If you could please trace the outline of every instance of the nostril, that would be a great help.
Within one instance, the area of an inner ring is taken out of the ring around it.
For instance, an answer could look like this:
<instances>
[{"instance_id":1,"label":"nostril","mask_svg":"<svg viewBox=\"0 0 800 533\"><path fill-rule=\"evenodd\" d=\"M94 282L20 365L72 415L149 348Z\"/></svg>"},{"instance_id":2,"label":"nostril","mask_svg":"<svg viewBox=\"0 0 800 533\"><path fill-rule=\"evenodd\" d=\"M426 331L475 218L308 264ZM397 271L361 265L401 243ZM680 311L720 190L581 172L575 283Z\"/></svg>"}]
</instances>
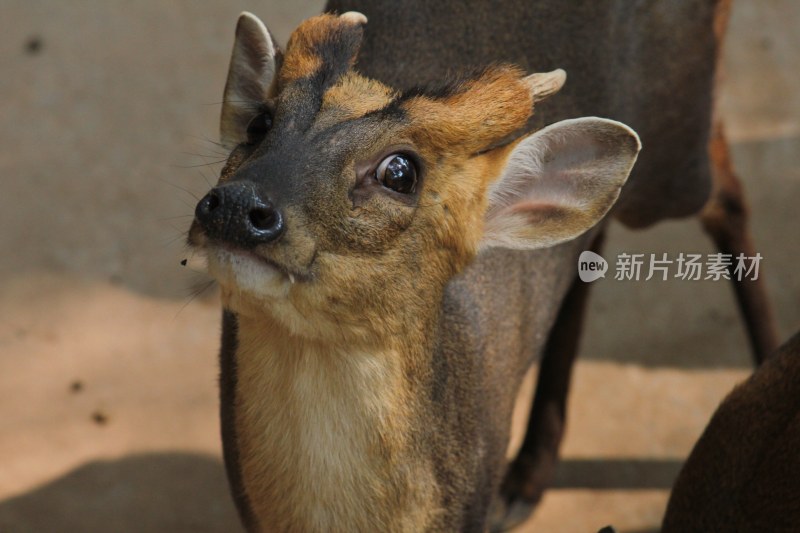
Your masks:
<instances>
[{"instance_id":1,"label":"nostril","mask_svg":"<svg viewBox=\"0 0 800 533\"><path fill-rule=\"evenodd\" d=\"M248 220L251 230L251 234L253 238L260 242L271 242L278 238L284 231L284 223L281 213L268 202L259 202L259 205L252 207L248 213Z\"/></svg>"},{"instance_id":2,"label":"nostril","mask_svg":"<svg viewBox=\"0 0 800 533\"><path fill-rule=\"evenodd\" d=\"M209 193L206 198L206 204L208 211L212 211L218 207L220 203L219 197L214 193Z\"/></svg>"},{"instance_id":3,"label":"nostril","mask_svg":"<svg viewBox=\"0 0 800 533\"><path fill-rule=\"evenodd\" d=\"M273 208L260 207L251 210L249 213L249 219L254 228L261 231L271 230L274 229L278 222L278 217L276 212Z\"/></svg>"},{"instance_id":4,"label":"nostril","mask_svg":"<svg viewBox=\"0 0 800 533\"><path fill-rule=\"evenodd\" d=\"M202 198L198 204L196 210L196 215L200 218L209 215L220 206L220 198L216 192L212 191Z\"/></svg>"}]
</instances>

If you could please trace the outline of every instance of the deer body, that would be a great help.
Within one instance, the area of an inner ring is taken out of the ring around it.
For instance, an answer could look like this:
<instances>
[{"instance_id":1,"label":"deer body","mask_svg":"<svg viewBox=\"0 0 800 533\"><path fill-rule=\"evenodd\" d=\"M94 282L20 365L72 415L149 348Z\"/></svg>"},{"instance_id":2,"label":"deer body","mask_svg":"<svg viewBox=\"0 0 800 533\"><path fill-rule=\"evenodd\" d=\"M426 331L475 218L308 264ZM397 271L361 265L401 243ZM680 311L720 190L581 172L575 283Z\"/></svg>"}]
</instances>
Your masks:
<instances>
[{"instance_id":1,"label":"deer body","mask_svg":"<svg viewBox=\"0 0 800 533\"><path fill-rule=\"evenodd\" d=\"M800 379L800 332L781 347L777 354L729 394L717 409L682 469L671 494L663 525L663 532L726 531L757 531L784 532L795 531L800 520Z\"/></svg>"},{"instance_id":2,"label":"deer body","mask_svg":"<svg viewBox=\"0 0 800 533\"><path fill-rule=\"evenodd\" d=\"M606 0L577 2L568 8L558 0L505 0L501 2L432 2L413 0L398 4L369 0L329 0L325 10L340 12L355 10L366 14L370 25L356 66L363 74L401 88L440 81L444 73L502 62L514 63L529 72L564 68L570 79L561 92L538 110L534 117L535 128L567 118L590 115L612 117L632 127L640 136L645 148L613 210L616 217L630 227L644 227L665 219L697 214L707 200L712 186L707 148L712 124L712 99L717 59L730 2L725 0L686 0L658 3Z\"/></svg>"},{"instance_id":3,"label":"deer body","mask_svg":"<svg viewBox=\"0 0 800 533\"><path fill-rule=\"evenodd\" d=\"M711 121L710 89L714 74L713 2L672 3L656 14L637 10L634 22L612 2L587 2L565 26L529 25L559 13L552 3L507 2L500 10L494 4L346 2L332 1L328 7L344 15L312 18L294 32L282 57L262 23L247 13L240 18L223 105L222 138L233 150L217 186L199 203L189 242L208 255L209 270L220 283L224 306L221 367L221 417L226 468L240 515L249 531L485 531L490 506L504 480L510 421L518 386L533 362L547 347L549 332L559 318L559 305L574 283L577 255L591 246L600 229L596 226L617 198L640 149L637 135L623 124L595 118L555 121L590 113L630 119L657 139L641 173L624 189L616 216L634 227L699 210L707 198L710 180L706 149ZM444 79L447 71L499 62L513 62L530 71L569 65L577 76L561 98L537 105L565 82L561 71L524 77L514 67L496 66L439 89L412 88ZM673 39L662 50L663 21L675 19L689 39ZM656 114L653 107L669 96L681 112ZM350 9L364 11L371 22L353 71L366 18ZM671 59L700 46L697 62ZM636 22L660 31L644 33Z\"/></svg>"}]
</instances>

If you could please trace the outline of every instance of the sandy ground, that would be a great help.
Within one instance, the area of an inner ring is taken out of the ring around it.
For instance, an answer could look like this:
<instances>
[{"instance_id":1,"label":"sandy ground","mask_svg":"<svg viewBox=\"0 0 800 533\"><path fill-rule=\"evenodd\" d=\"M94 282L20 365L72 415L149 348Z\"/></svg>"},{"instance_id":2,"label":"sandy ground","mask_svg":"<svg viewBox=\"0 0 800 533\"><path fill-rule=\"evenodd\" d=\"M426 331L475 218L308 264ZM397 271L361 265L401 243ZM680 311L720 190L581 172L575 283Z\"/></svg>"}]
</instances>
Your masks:
<instances>
[{"instance_id":1,"label":"sandy ground","mask_svg":"<svg viewBox=\"0 0 800 533\"><path fill-rule=\"evenodd\" d=\"M260 14L282 42L296 23L319 10L320 2L293 2L291 8L272 2L53 2L5 1L0 9L0 169L3 205L0 211L0 481L0 532L101 531L219 532L239 530L221 467L215 378L220 314L214 292L191 297L206 277L178 263L186 254L182 241L196 200L214 179L221 155L213 142L236 14L244 8ZM749 372L749 355L730 289L721 282L621 282L608 279L597 282L570 405L570 423L557 483L523 531L588 532L613 522L621 531L650 531L658 528L669 488L684 458L722 396ZM751 199L754 231L784 339L800 325L800 254L796 208L800 195L800 55L800 7L790 0L737 2L725 62L728 77L721 104L733 142L734 157ZM669 222L642 233L613 226L605 257L622 252L712 252L696 221Z\"/></svg>"}]
</instances>

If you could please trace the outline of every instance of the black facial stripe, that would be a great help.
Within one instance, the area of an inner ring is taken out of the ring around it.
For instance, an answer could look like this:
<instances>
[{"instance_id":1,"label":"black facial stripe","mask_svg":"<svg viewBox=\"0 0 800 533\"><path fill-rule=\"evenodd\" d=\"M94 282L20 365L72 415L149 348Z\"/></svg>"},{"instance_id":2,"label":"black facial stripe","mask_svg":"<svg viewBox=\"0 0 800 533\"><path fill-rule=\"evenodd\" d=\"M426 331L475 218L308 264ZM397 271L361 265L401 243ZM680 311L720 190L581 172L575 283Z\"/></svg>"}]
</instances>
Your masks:
<instances>
[{"instance_id":1,"label":"black facial stripe","mask_svg":"<svg viewBox=\"0 0 800 533\"><path fill-rule=\"evenodd\" d=\"M333 31L314 47L314 53L322 60L322 65L315 76L320 93L320 98L332 86L349 70L351 62L358 52L363 36L363 29L359 24L340 27Z\"/></svg>"},{"instance_id":2,"label":"black facial stripe","mask_svg":"<svg viewBox=\"0 0 800 533\"><path fill-rule=\"evenodd\" d=\"M293 126L300 132L304 132L310 128L317 114L321 108L324 95L350 68L351 61L356 55L360 46L364 31L360 25L348 25L336 28L326 35L324 39L314 44L312 53L321 59L321 67L309 76L292 81L286 89L288 96L282 100L292 102L289 113Z\"/></svg>"}]
</instances>

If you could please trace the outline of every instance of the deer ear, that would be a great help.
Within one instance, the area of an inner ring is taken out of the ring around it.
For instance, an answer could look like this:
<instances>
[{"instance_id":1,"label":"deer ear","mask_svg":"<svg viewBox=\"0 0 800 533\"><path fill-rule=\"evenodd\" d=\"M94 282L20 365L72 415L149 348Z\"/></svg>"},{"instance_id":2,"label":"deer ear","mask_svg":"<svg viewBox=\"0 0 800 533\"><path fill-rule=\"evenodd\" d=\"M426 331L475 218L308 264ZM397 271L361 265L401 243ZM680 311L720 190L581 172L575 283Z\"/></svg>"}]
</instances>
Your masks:
<instances>
[{"instance_id":1,"label":"deer ear","mask_svg":"<svg viewBox=\"0 0 800 533\"><path fill-rule=\"evenodd\" d=\"M252 118L257 115L265 101L274 96L276 89L276 58L277 48L265 25L254 15L244 11L239 17L236 29L235 41L230 63L224 95L220 125L220 137L224 146L231 148L247 140L247 127Z\"/></svg>"},{"instance_id":2,"label":"deer ear","mask_svg":"<svg viewBox=\"0 0 800 533\"><path fill-rule=\"evenodd\" d=\"M610 120L597 118L578 118L555 123L525 138L514 147L499 178L489 188L488 206L481 248L502 247L517 249L532 249L550 246L576 237L598 223L615 202L641 147L637 134L624 124Z\"/></svg>"}]
</instances>

